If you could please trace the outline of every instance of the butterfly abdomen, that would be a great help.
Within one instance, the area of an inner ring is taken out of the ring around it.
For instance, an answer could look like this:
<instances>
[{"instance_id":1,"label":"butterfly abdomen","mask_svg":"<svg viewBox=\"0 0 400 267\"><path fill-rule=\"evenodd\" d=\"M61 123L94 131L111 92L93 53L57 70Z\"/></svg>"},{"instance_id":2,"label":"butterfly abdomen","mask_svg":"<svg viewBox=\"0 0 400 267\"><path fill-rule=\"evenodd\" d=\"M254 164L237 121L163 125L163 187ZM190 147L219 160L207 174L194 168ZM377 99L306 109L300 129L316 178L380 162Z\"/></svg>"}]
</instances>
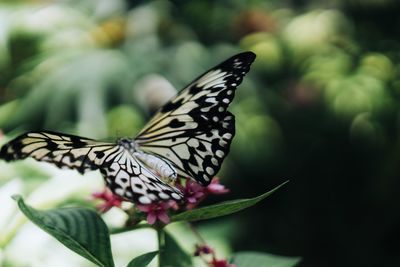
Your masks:
<instances>
[{"instance_id":1,"label":"butterfly abdomen","mask_svg":"<svg viewBox=\"0 0 400 267\"><path fill-rule=\"evenodd\" d=\"M173 166L166 160L159 157L153 156L153 155L141 152L137 152L133 154L152 170L156 172L164 181L169 182L173 182L176 180L177 176L177 172Z\"/></svg>"}]
</instances>

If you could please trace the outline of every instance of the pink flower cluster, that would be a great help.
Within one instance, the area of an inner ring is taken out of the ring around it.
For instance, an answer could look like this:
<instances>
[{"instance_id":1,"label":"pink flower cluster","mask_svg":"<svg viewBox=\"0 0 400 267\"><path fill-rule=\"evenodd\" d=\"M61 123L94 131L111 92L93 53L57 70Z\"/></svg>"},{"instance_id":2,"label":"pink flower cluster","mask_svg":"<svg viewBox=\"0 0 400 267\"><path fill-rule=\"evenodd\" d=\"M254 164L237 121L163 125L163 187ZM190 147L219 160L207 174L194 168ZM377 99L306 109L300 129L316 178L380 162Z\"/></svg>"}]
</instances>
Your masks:
<instances>
[{"instance_id":1,"label":"pink flower cluster","mask_svg":"<svg viewBox=\"0 0 400 267\"><path fill-rule=\"evenodd\" d=\"M205 199L208 195L213 194L217 195L222 194L229 192L229 190L223 185L219 183L219 178L215 177L207 187L202 186L196 182L191 180L186 180L185 185L179 184L176 186L183 192L186 203L186 209L190 210L196 207L201 201Z\"/></svg>"},{"instance_id":2,"label":"pink flower cluster","mask_svg":"<svg viewBox=\"0 0 400 267\"><path fill-rule=\"evenodd\" d=\"M220 184L218 178L214 178L208 186L204 187L197 183L191 180L181 179L178 181L177 188L184 194L184 204L179 204L173 200L149 204L136 204L135 206L137 211L147 214L147 223L152 225L159 221L164 224L168 224L170 221L168 214L169 209L176 210L189 210L194 208L208 196L213 194L217 195L226 193L230 191L224 185ZM202 258L209 267L236 267L236 265L230 263L225 259L217 259L215 252L212 248L206 245L197 245L194 255ZM116 195L106 188L103 192L93 193L92 195L94 199L102 200L104 202L96 206L100 212L106 212L113 207L121 207L123 199Z\"/></svg>"},{"instance_id":3,"label":"pink flower cluster","mask_svg":"<svg viewBox=\"0 0 400 267\"><path fill-rule=\"evenodd\" d=\"M237 267L235 266L237 265L228 263L226 259L212 259L211 263L210 261L210 266L213 267Z\"/></svg>"},{"instance_id":4,"label":"pink flower cluster","mask_svg":"<svg viewBox=\"0 0 400 267\"><path fill-rule=\"evenodd\" d=\"M184 209L189 210L194 208L209 195L213 194L217 195L229 192L229 190L223 185L219 183L219 180L216 176L207 187L204 187L192 180L180 179L177 185L178 189L184 194L184 202L183 206L179 206L178 203L172 200L168 201L149 204L135 204L138 210L147 214L147 222L152 225L157 221L168 224L170 221L167 211L172 208L174 210ZM122 198L112 193L109 189L105 189L105 191L92 194L95 199L99 199L105 201L96 207L101 212L106 212L113 207L121 207Z\"/></svg>"},{"instance_id":5,"label":"pink flower cluster","mask_svg":"<svg viewBox=\"0 0 400 267\"><path fill-rule=\"evenodd\" d=\"M104 191L100 192L96 192L91 195L95 199L101 200L104 202L102 203L97 205L96 207L100 212L104 213L108 211L113 207L117 207L120 208L123 200L122 198L114 194L106 187Z\"/></svg>"},{"instance_id":6,"label":"pink flower cluster","mask_svg":"<svg viewBox=\"0 0 400 267\"><path fill-rule=\"evenodd\" d=\"M151 225L155 223L158 220L164 223L164 224L168 224L170 221L170 219L167 213L167 210L176 206L176 205L175 201L170 201L162 202L144 205L142 204L137 204L136 207L141 211L147 213L147 222Z\"/></svg>"},{"instance_id":7,"label":"pink flower cluster","mask_svg":"<svg viewBox=\"0 0 400 267\"><path fill-rule=\"evenodd\" d=\"M215 252L212 248L207 245L196 245L196 249L194 255L202 257L206 264L207 264L211 267L236 267L236 265L234 264L228 263L227 259L217 259L216 256ZM211 260L207 260L203 257L206 255L210 255L212 256Z\"/></svg>"}]
</instances>

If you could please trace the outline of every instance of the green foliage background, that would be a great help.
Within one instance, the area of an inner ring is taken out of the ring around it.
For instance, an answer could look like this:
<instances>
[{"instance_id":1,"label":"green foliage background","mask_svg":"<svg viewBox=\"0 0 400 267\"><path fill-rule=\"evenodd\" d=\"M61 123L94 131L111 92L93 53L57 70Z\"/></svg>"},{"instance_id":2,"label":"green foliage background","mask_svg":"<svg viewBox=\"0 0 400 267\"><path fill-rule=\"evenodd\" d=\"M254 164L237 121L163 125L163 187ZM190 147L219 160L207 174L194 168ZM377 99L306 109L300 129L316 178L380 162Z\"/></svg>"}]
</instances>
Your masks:
<instances>
[{"instance_id":1,"label":"green foliage background","mask_svg":"<svg viewBox=\"0 0 400 267\"><path fill-rule=\"evenodd\" d=\"M304 258L299 266L399 266L398 245L400 220L399 139L400 41L400 4L396 0L336 1L303 0L271 1L161 1L85 0L35 1L3 1L0 5L0 128L9 137L28 130L41 129L61 131L96 138L113 139L118 136L134 136L155 110L178 90L213 65L237 52L251 50L257 54L257 61L239 89L231 110L236 115L237 133L231 153L219 175L232 191L226 198L256 196L290 178L290 183L256 207L229 218L204 222L205 227L216 228L230 224L224 239L237 251L254 250ZM25 180L27 193L43 181L43 175L33 169L26 168L18 172ZM4 171L0 175L0 187L14 177L16 173Z\"/></svg>"}]
</instances>

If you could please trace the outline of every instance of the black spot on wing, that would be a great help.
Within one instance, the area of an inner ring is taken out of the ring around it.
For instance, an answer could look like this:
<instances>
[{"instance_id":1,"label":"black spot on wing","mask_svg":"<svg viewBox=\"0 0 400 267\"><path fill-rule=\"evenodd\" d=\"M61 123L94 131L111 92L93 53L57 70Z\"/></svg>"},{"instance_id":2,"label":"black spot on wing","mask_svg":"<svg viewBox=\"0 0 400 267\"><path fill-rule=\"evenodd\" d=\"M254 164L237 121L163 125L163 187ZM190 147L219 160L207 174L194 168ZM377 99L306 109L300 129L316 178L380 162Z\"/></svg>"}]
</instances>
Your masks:
<instances>
[{"instance_id":1,"label":"black spot on wing","mask_svg":"<svg viewBox=\"0 0 400 267\"><path fill-rule=\"evenodd\" d=\"M164 113L172 111L176 109L182 105L183 99L181 99L175 102L173 102L171 101L166 104L161 108L160 112Z\"/></svg>"},{"instance_id":2,"label":"black spot on wing","mask_svg":"<svg viewBox=\"0 0 400 267\"><path fill-rule=\"evenodd\" d=\"M144 188L143 187L141 184L137 183L136 185L135 183L135 187L139 188L140 189Z\"/></svg>"},{"instance_id":3,"label":"black spot on wing","mask_svg":"<svg viewBox=\"0 0 400 267\"><path fill-rule=\"evenodd\" d=\"M177 119L173 119L169 124L170 127L173 128L179 128L184 126L185 124L185 123L180 121Z\"/></svg>"},{"instance_id":4,"label":"black spot on wing","mask_svg":"<svg viewBox=\"0 0 400 267\"><path fill-rule=\"evenodd\" d=\"M52 151L52 150L56 150L58 148L58 144L54 142L51 140L47 140L47 146L46 148Z\"/></svg>"},{"instance_id":5,"label":"black spot on wing","mask_svg":"<svg viewBox=\"0 0 400 267\"><path fill-rule=\"evenodd\" d=\"M82 139L76 136L71 136L70 139L71 137L71 142L70 146L73 148L81 148L86 146L87 144L86 142L82 141Z\"/></svg>"},{"instance_id":6,"label":"black spot on wing","mask_svg":"<svg viewBox=\"0 0 400 267\"><path fill-rule=\"evenodd\" d=\"M206 137L209 138L213 137L213 133L210 131L206 133Z\"/></svg>"},{"instance_id":7,"label":"black spot on wing","mask_svg":"<svg viewBox=\"0 0 400 267\"><path fill-rule=\"evenodd\" d=\"M198 151L202 151L203 152L207 151L206 147L205 146L202 142L199 142L199 144L197 148Z\"/></svg>"},{"instance_id":8,"label":"black spot on wing","mask_svg":"<svg viewBox=\"0 0 400 267\"><path fill-rule=\"evenodd\" d=\"M97 158L100 159L104 157L105 155L106 154L102 151L97 151L93 152L95 153Z\"/></svg>"},{"instance_id":9,"label":"black spot on wing","mask_svg":"<svg viewBox=\"0 0 400 267\"><path fill-rule=\"evenodd\" d=\"M198 93L202 90L202 88L195 85L194 84L191 88L190 86L189 93L192 95L194 95Z\"/></svg>"}]
</instances>

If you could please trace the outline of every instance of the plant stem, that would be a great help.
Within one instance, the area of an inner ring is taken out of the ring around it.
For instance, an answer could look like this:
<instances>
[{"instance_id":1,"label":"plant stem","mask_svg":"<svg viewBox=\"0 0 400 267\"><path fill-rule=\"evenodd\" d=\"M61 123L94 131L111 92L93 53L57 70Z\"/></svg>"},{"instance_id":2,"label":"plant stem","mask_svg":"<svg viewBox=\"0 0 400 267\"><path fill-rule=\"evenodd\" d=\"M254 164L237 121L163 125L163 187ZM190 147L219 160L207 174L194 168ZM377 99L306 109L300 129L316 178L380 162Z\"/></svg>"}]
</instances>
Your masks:
<instances>
[{"instance_id":1,"label":"plant stem","mask_svg":"<svg viewBox=\"0 0 400 267\"><path fill-rule=\"evenodd\" d=\"M163 229L163 227L157 227L158 246L159 253L158 256L158 265L159 267L163 267L163 258L165 247L165 233Z\"/></svg>"},{"instance_id":2,"label":"plant stem","mask_svg":"<svg viewBox=\"0 0 400 267\"><path fill-rule=\"evenodd\" d=\"M193 233L202 244L206 244L206 242L203 237L202 237L198 231L192 223L189 222L187 223L189 227Z\"/></svg>"},{"instance_id":3,"label":"plant stem","mask_svg":"<svg viewBox=\"0 0 400 267\"><path fill-rule=\"evenodd\" d=\"M190 222L187 222L188 226L199 241L201 245L208 246L205 240L201 235L194 225ZM205 258L205 255L200 253L200 255L199 255L201 259L207 266L209 265L209 261ZM215 259L216 258L215 251L211 249L211 254L213 259Z\"/></svg>"}]
</instances>

